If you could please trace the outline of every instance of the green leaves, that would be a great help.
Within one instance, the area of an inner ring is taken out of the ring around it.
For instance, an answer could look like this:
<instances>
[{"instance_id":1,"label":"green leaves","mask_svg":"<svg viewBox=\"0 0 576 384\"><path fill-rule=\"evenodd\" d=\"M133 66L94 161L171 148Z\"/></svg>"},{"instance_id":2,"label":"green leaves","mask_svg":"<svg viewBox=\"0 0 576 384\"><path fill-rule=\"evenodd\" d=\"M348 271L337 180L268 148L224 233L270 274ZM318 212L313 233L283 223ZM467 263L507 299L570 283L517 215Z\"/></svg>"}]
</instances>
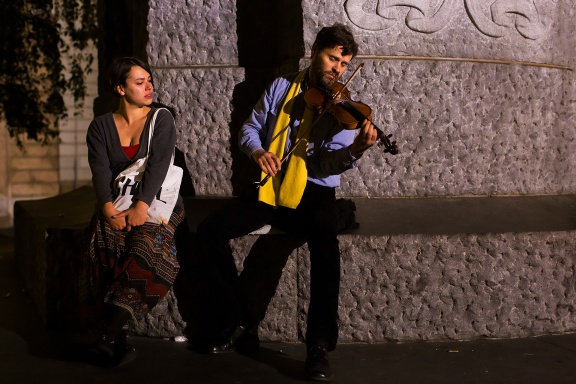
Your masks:
<instances>
[{"instance_id":1,"label":"green leaves","mask_svg":"<svg viewBox=\"0 0 576 384\"><path fill-rule=\"evenodd\" d=\"M18 146L23 148L23 137L35 140L45 144L58 136L58 121L67 116L63 95L67 92L71 92L76 108L82 109L86 92L85 75L89 73L94 59L92 53L85 51L91 41L95 43L97 34L96 11L96 0L0 0L0 5L4 11L0 13L0 101L0 115L6 120L9 133L15 139Z\"/></svg>"}]
</instances>

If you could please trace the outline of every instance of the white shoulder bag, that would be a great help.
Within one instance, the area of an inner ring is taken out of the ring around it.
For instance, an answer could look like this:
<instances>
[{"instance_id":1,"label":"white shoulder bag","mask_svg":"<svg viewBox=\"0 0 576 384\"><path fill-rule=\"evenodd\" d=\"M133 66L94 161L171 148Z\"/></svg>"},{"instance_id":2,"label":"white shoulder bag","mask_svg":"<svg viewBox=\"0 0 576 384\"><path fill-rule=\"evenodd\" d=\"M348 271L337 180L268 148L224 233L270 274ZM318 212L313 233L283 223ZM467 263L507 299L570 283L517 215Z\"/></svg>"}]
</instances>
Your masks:
<instances>
[{"instance_id":1,"label":"white shoulder bag","mask_svg":"<svg viewBox=\"0 0 576 384\"><path fill-rule=\"evenodd\" d=\"M117 176L114 182L114 192L116 197L113 203L114 207L120 211L124 211L128 209L135 203L134 196L139 188L139 184L144 173L150 150L153 133L157 115L160 110L166 108L160 108L155 111L150 124L147 152L146 157L139 159L130 165ZM147 222L162 224L168 223L178 198L179 191L184 169L174 165L174 153L164 181L160 189L157 193L148 210Z\"/></svg>"}]
</instances>

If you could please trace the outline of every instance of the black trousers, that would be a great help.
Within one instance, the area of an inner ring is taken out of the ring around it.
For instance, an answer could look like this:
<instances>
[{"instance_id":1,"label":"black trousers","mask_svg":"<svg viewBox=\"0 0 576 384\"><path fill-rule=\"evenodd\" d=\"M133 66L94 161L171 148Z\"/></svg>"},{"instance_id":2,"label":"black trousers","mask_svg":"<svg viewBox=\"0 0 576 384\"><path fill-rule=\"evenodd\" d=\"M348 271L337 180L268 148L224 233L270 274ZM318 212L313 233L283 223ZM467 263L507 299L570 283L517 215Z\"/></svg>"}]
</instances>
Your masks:
<instances>
[{"instance_id":1,"label":"black trousers","mask_svg":"<svg viewBox=\"0 0 576 384\"><path fill-rule=\"evenodd\" d=\"M338 212L335 202L335 189L321 186L308 182L302 199L296 210L282 207L276 208L258 201L256 189L252 189L234 199L227 205L204 220L199 226L197 232L198 253L205 266L210 269L211 277L230 302L221 304L233 307L236 325L246 325L246 306L251 297L245 297L239 283L239 277L229 243L230 239L241 237L267 224L272 224L288 232L303 236L308 244L310 255L310 300L307 319L306 342L308 346L319 343L326 345L330 350L335 348L338 336L338 302L340 278L340 253L337 235Z\"/></svg>"}]
</instances>

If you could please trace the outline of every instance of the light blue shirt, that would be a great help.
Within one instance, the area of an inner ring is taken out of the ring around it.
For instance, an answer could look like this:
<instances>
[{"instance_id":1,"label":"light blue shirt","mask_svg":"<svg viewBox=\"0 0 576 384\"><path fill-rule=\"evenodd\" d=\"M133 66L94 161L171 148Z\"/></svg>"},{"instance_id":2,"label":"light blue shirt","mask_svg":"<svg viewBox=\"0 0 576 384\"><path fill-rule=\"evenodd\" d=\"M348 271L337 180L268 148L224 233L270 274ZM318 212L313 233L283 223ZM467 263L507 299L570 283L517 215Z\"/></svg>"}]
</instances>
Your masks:
<instances>
[{"instance_id":1,"label":"light blue shirt","mask_svg":"<svg viewBox=\"0 0 576 384\"><path fill-rule=\"evenodd\" d=\"M355 131L341 128L338 122L330 113L326 113L312 128L310 132L310 139L307 152L307 159L308 181L327 187L338 187L340 183L340 174L347 170L355 167L356 158L351 155L350 148L355 136ZM239 149L249 157L256 151L261 149L268 150L279 113L291 84L297 74L293 74L285 77L280 77L273 81L263 94L239 132ZM294 100L295 104L292 112L287 141L284 153L288 153L294 142L305 108L304 94L307 88L304 83L300 93ZM287 168L288 160L281 166L284 172Z\"/></svg>"}]
</instances>

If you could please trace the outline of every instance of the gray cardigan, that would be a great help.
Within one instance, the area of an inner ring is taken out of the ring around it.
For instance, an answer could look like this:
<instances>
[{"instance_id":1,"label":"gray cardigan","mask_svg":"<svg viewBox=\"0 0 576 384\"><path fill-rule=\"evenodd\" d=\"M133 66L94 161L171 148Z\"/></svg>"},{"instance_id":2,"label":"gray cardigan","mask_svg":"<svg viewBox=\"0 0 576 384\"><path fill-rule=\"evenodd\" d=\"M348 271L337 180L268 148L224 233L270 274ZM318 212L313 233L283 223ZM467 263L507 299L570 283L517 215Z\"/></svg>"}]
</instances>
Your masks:
<instances>
[{"instance_id":1,"label":"gray cardigan","mask_svg":"<svg viewBox=\"0 0 576 384\"><path fill-rule=\"evenodd\" d=\"M129 165L137 160L146 156L150 123L156 108L152 108L148 115L140 140L140 146L135 156L130 160L122 148L112 113L105 114L94 119L89 126L86 139L88 147L88 159L92 174L92 179L98 200L99 210L105 203L114 201L113 190L113 182L117 175ZM174 119L168 110L163 109L158 114L152 139L149 157L144 175L135 198L150 205L163 182L171 161L172 155L175 149L176 135ZM182 200L180 196L176 207L183 208Z\"/></svg>"}]
</instances>

